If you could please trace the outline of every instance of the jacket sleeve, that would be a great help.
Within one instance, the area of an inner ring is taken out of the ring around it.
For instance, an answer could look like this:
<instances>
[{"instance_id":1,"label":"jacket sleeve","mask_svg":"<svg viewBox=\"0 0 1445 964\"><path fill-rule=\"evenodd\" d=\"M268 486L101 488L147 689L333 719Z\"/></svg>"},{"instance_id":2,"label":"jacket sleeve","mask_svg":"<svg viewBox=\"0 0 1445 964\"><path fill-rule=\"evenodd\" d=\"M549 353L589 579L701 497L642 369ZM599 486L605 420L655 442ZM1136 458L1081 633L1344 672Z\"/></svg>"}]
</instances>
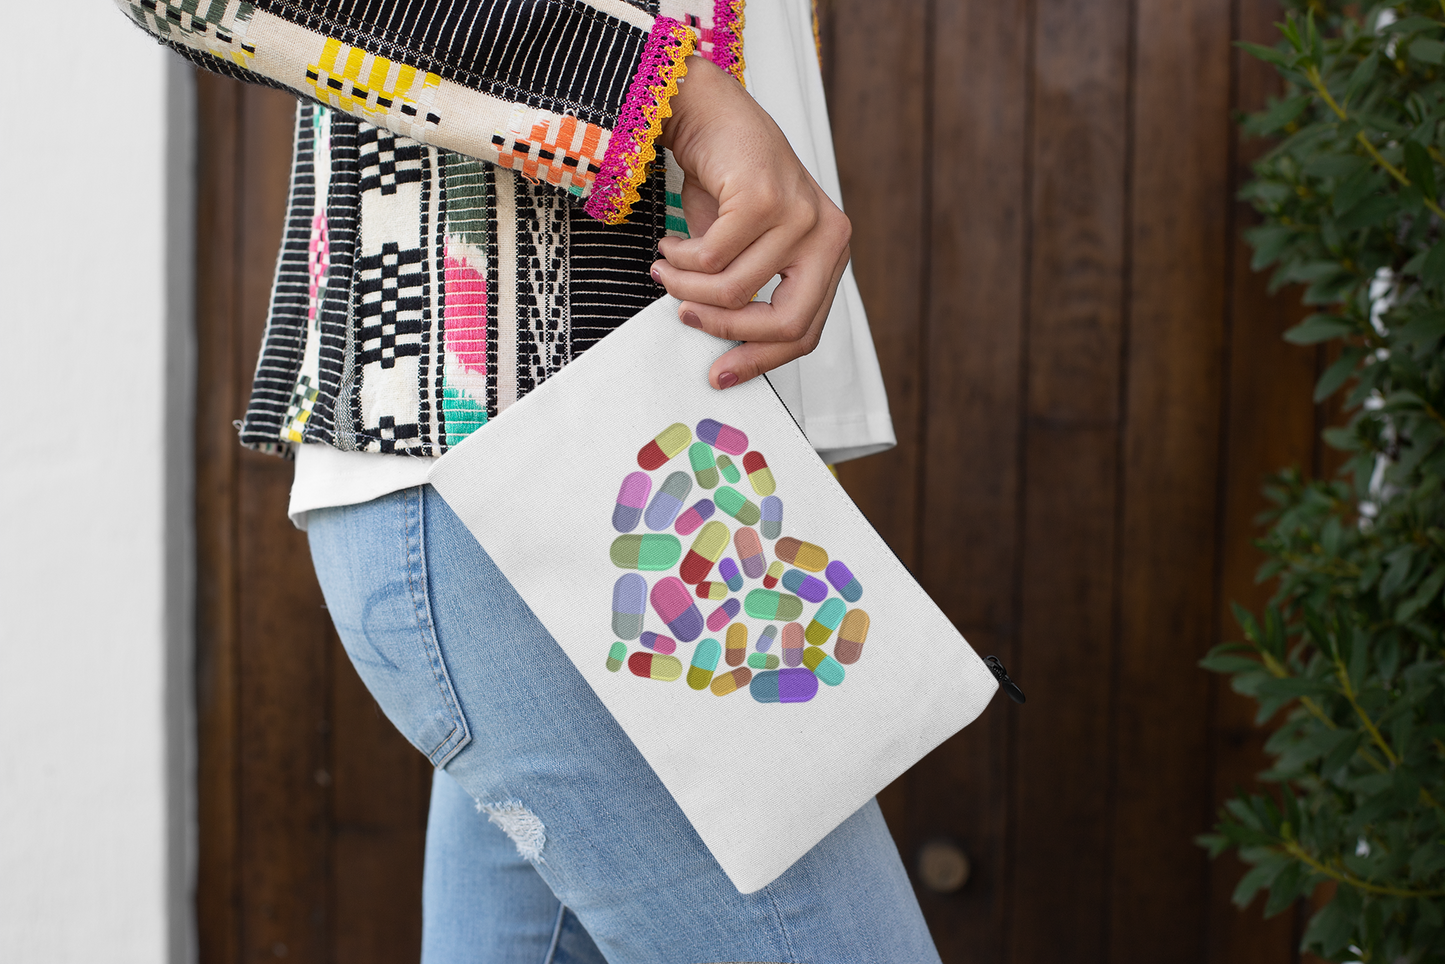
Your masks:
<instances>
[{"instance_id":1,"label":"jacket sleeve","mask_svg":"<svg viewBox=\"0 0 1445 964\"><path fill-rule=\"evenodd\" d=\"M678 19L650 14L623 0L128 0L114 0L135 23L200 66L234 78L284 88L415 140L517 170L532 179L551 183L583 200L589 215L611 224L625 221L655 153L654 143L697 39ZM717 0L723 35L737 42L713 45L737 53L734 74L741 76L741 0Z\"/></svg>"}]
</instances>

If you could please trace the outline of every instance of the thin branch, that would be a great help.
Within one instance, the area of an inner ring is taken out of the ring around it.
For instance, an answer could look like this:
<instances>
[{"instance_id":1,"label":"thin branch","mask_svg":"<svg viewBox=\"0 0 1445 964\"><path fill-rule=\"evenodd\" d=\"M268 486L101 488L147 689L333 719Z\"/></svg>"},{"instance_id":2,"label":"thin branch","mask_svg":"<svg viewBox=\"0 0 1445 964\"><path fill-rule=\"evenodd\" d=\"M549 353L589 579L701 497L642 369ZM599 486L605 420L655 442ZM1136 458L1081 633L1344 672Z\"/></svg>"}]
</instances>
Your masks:
<instances>
[{"instance_id":1,"label":"thin branch","mask_svg":"<svg viewBox=\"0 0 1445 964\"><path fill-rule=\"evenodd\" d=\"M1418 891L1375 884L1358 877L1346 870L1326 864L1314 858L1294 840L1285 840L1282 845L1285 852L1317 872L1336 881L1370 893L1403 898L1431 898L1445 896L1445 890L1427 891Z\"/></svg>"}]
</instances>

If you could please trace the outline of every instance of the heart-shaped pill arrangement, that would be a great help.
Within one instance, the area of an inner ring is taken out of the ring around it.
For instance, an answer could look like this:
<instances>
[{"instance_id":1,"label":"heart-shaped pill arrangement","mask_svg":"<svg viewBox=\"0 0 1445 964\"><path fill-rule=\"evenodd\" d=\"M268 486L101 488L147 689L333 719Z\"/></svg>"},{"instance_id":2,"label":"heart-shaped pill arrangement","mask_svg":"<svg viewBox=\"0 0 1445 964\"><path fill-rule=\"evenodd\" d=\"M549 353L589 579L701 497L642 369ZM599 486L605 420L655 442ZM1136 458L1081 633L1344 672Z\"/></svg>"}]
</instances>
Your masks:
<instances>
[{"instance_id":1,"label":"heart-shaped pill arrangement","mask_svg":"<svg viewBox=\"0 0 1445 964\"><path fill-rule=\"evenodd\" d=\"M864 588L844 562L831 558L824 547L784 534L784 504L765 456L749 448L745 432L709 418L693 427L675 422L642 447L637 456L638 469L622 479L611 521L618 534L610 548L611 563L623 571L614 584L611 625L615 638L607 657L607 668L666 684L684 678L690 688L723 697L744 690L761 703L797 703L811 701L822 685L837 686L861 656L870 626L867 612L856 607Z\"/></svg>"}]
</instances>

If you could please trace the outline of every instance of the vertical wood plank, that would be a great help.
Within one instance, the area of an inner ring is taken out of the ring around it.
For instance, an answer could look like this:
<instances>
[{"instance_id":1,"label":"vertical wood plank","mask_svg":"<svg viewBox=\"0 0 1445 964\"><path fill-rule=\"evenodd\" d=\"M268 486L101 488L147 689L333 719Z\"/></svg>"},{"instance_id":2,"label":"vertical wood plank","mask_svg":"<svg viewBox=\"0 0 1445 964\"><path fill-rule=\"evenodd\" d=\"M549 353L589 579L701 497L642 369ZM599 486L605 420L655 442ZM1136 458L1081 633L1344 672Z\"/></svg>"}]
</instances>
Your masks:
<instances>
[{"instance_id":1,"label":"vertical wood plank","mask_svg":"<svg viewBox=\"0 0 1445 964\"><path fill-rule=\"evenodd\" d=\"M939 5L932 36L935 51L933 156L949 160L931 167L930 277L925 346L927 392L918 575L923 586L980 653L995 653L1011 664L1016 634L1017 536L1025 247L1028 201L1026 173L1030 22L1027 1ZM971 879L961 891L946 895L920 889L920 900L944 962L1004 961L1008 857L1008 744L1015 706L1001 698L982 718L934 752L907 775L907 818L896 834L906 855L931 838L949 838L961 845L971 860Z\"/></svg>"},{"instance_id":2,"label":"vertical wood plank","mask_svg":"<svg viewBox=\"0 0 1445 964\"><path fill-rule=\"evenodd\" d=\"M1107 880L1110 857L1109 822L1110 706L1114 693L1111 662L1117 499L1122 280L1124 268L1129 3L1125 0L1038 0L1035 45L1032 219L1026 372L1020 645L1014 668L1029 692L1030 703L1018 718L1010 958L1022 964L1057 961L1062 953L1077 964L1105 961Z\"/></svg>"},{"instance_id":3,"label":"vertical wood plank","mask_svg":"<svg viewBox=\"0 0 1445 964\"><path fill-rule=\"evenodd\" d=\"M1210 780L1207 768L1209 679L1196 664L1214 642L1214 586L1226 280L1228 272L1231 17L1228 0L1142 0L1137 8L1130 210L1131 214L1125 411L1121 488L1119 622L1112 744L1115 753L1108 959L1115 961L1200 960L1207 917L1205 905L1206 856L1192 839L1208 827Z\"/></svg>"},{"instance_id":4,"label":"vertical wood plank","mask_svg":"<svg viewBox=\"0 0 1445 964\"><path fill-rule=\"evenodd\" d=\"M1260 491L1266 475L1294 463L1308 470L1314 452L1315 410L1311 400L1316 361L1314 351L1284 343L1281 333L1304 317L1297 288L1271 295L1267 291L1268 274L1250 270L1251 250L1240 234L1256 218L1247 204L1235 202L1235 227L1230 235L1232 272L1229 294L1228 391L1224 416L1222 507L1217 535L1220 556L1216 623L1220 640L1240 638L1230 607L1231 601L1256 609L1271 595L1272 587L1255 585L1254 574L1264 557L1251 544L1261 531L1254 519L1268 506ZM1209 920L1205 959L1211 964L1285 964L1296 959L1296 925L1289 914L1263 921L1260 901L1241 912L1228 899L1247 867L1231 855L1213 861L1209 869ZM1267 733L1254 725L1255 702L1231 691L1225 678L1211 679L1211 808L1216 807L1239 787L1255 787L1255 775L1269 765L1263 746ZM1261 110L1282 88L1274 68L1238 50L1235 56L1237 110ZM1284 16L1276 0L1235 0L1238 38L1271 45L1278 38L1274 24ZM1232 193L1252 176L1248 166L1268 147L1260 141L1244 141L1232 130L1234 162Z\"/></svg>"}]
</instances>

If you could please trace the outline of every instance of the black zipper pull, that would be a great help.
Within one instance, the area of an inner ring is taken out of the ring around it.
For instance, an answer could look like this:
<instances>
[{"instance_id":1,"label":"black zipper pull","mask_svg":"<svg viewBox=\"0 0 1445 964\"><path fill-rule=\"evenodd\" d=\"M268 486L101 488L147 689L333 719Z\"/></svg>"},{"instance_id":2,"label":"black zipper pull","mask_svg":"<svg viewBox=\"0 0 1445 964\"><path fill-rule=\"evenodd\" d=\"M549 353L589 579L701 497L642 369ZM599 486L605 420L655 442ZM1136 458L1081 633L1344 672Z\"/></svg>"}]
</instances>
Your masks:
<instances>
[{"instance_id":1,"label":"black zipper pull","mask_svg":"<svg viewBox=\"0 0 1445 964\"><path fill-rule=\"evenodd\" d=\"M1022 704L1026 702L1026 697L1019 687L1008 675L1005 667L997 657L991 655L984 658L986 664L1008 696L1016 703Z\"/></svg>"}]
</instances>

